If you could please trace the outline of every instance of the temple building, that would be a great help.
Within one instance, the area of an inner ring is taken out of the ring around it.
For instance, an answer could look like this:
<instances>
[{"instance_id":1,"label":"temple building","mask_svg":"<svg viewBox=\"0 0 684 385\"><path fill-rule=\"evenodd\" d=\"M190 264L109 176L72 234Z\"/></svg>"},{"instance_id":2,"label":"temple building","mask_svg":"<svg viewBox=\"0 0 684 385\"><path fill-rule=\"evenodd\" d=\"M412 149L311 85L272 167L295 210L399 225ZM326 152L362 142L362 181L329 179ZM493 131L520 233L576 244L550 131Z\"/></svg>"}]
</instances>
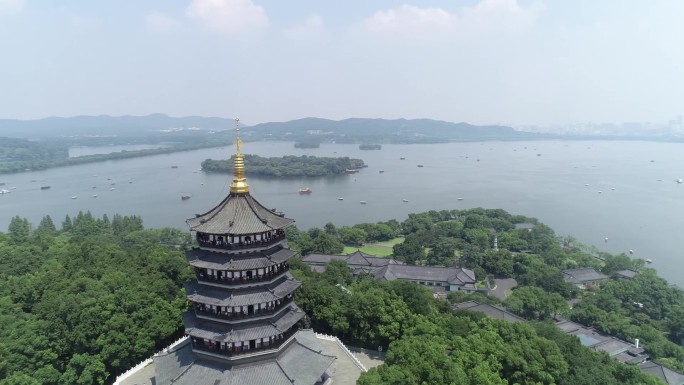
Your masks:
<instances>
[{"instance_id":1,"label":"temple building","mask_svg":"<svg viewBox=\"0 0 684 385\"><path fill-rule=\"evenodd\" d=\"M215 207L186 221L197 241L198 246L187 253L189 264L195 271L196 279L186 284L186 293L191 309L183 316L187 341L165 354L155 355L155 385L306 384L323 384L330 380L326 371L335 360L335 356L324 354L312 331L298 331L298 323L305 314L293 301L293 293L300 284L289 272L288 261L296 253L287 247L284 229L295 222L281 213L267 208L251 196L246 177L238 125L234 163L234 176L228 196Z\"/></svg>"}]
</instances>

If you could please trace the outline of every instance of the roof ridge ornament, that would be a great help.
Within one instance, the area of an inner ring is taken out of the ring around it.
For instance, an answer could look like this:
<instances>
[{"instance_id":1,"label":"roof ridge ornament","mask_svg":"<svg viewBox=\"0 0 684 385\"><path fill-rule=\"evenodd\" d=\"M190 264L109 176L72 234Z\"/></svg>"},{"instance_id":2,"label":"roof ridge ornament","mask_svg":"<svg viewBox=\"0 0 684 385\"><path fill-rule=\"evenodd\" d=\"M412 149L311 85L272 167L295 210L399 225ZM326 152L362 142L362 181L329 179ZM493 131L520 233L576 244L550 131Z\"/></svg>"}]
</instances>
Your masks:
<instances>
[{"instance_id":1,"label":"roof ridge ornament","mask_svg":"<svg viewBox=\"0 0 684 385\"><path fill-rule=\"evenodd\" d=\"M235 118L236 132L235 145L236 151L234 158L234 179L230 186L231 193L241 194L241 193L249 193L249 187L246 181L245 175L244 156L241 152L242 146L242 142L240 138L239 118Z\"/></svg>"}]
</instances>

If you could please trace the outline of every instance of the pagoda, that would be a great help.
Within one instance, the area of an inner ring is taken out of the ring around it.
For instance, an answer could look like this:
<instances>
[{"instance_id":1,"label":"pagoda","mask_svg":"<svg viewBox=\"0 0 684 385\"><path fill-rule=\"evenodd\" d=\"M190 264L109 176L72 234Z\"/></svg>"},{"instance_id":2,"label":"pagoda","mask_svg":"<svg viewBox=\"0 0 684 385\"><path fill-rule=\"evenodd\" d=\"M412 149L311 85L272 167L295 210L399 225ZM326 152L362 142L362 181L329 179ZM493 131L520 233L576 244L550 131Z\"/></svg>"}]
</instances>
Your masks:
<instances>
[{"instance_id":1,"label":"pagoda","mask_svg":"<svg viewBox=\"0 0 684 385\"><path fill-rule=\"evenodd\" d=\"M187 252L188 263L195 271L196 278L185 285L190 308L183 316L188 342L168 355L155 357L157 385L171 384L220 385L237 384L321 384L328 380L327 369L336 358L321 353L312 331L298 331L298 323L305 314L293 301L293 291L302 284L293 278L289 270L288 262L296 253L287 246L284 229L295 222L276 210L266 208L252 196L245 175L245 165L239 133L239 120L236 119L236 152L234 158L234 176L228 196L212 209L186 221L199 246Z\"/></svg>"}]
</instances>

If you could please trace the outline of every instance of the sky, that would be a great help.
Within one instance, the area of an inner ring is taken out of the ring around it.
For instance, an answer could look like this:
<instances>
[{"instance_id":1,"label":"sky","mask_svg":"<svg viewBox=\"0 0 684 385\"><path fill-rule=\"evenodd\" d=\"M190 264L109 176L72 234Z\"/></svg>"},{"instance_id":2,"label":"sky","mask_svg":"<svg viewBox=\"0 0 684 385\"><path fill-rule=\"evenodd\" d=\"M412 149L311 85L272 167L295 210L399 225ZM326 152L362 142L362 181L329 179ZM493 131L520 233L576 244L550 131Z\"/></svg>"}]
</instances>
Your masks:
<instances>
[{"instance_id":1,"label":"sky","mask_svg":"<svg viewBox=\"0 0 684 385\"><path fill-rule=\"evenodd\" d=\"M481 124L534 125L621 122L666 122L684 113L684 1L658 0L467 0L373 1L269 0L0 0L0 119L36 119L50 116L163 114L237 117L249 124L313 117L340 119L355 117L378 118L425 118Z\"/></svg>"}]
</instances>

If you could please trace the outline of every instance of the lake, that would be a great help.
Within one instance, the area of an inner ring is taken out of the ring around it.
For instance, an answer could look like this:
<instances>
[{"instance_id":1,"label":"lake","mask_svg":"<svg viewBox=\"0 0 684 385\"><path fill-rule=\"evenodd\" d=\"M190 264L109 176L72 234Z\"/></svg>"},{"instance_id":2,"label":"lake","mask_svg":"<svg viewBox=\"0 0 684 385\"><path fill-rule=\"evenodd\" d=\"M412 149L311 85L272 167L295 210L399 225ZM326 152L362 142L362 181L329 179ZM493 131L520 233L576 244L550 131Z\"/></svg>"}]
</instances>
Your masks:
<instances>
[{"instance_id":1,"label":"lake","mask_svg":"<svg viewBox=\"0 0 684 385\"><path fill-rule=\"evenodd\" d=\"M317 149L296 149L291 142L246 142L244 153L266 156L298 155L345 156L363 159L368 167L355 174L324 178L269 179L250 176L247 163L247 177L253 194L264 206L276 208L295 220L301 230L331 222L338 226L392 219L404 220L408 213L443 209L502 208L510 212L538 218L561 235L572 235L580 241L613 253L633 251L635 257L652 259L659 274L673 283L684 286L684 268L679 237L684 224L684 185L675 182L684 176L684 144L628 141L535 141L531 142L490 142L413 145L383 145L382 150L360 151L357 145L325 144ZM81 210L89 210L96 216L107 214L141 215L146 227L170 226L186 229L184 219L209 210L227 194L232 175L199 172L201 160L228 158L233 152L232 146L88 164L0 176L0 181L13 193L0 195L0 228L6 230L12 215L27 217L36 226L44 214L50 214L57 225L67 214L74 216ZM312 188L313 194L300 195L297 190L304 187ZM191 200L181 200L181 195L191 195Z\"/></svg>"}]
</instances>

